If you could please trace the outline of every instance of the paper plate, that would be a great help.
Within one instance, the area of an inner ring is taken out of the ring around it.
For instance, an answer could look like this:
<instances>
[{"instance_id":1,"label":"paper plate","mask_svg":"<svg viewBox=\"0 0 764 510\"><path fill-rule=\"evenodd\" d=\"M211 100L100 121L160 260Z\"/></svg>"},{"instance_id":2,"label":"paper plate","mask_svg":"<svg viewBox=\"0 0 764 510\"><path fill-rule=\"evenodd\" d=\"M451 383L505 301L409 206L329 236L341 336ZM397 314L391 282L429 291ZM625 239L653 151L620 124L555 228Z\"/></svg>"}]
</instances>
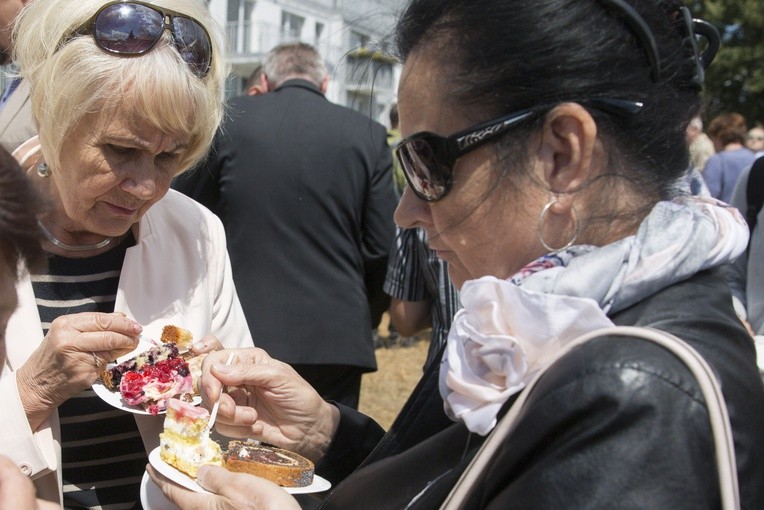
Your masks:
<instances>
[{"instance_id":1,"label":"paper plate","mask_svg":"<svg viewBox=\"0 0 764 510\"><path fill-rule=\"evenodd\" d=\"M200 486L189 476L163 461L160 456L160 447L156 447L149 455L149 462L158 472L172 481L190 490L197 492L208 492ZM311 485L304 487L283 487L289 494L306 494L326 491L331 487L331 483L327 480L315 474Z\"/></svg>"}]
</instances>

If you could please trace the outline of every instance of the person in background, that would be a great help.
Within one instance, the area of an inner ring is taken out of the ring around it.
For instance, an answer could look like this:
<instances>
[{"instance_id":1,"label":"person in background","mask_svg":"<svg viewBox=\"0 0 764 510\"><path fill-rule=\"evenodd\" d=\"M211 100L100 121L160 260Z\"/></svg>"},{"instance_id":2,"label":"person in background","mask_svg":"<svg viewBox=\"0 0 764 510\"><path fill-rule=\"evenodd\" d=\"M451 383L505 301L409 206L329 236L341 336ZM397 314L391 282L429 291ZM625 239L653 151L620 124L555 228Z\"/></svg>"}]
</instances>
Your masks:
<instances>
[{"instance_id":1,"label":"person in background","mask_svg":"<svg viewBox=\"0 0 764 510\"><path fill-rule=\"evenodd\" d=\"M390 107L389 118L390 126L388 130L388 144L393 151L394 151L401 139L399 124L399 115L397 102ZM397 159L393 158L392 174L394 187L397 197L400 198L406 185L405 177L402 169Z\"/></svg>"},{"instance_id":2,"label":"person in background","mask_svg":"<svg viewBox=\"0 0 764 510\"><path fill-rule=\"evenodd\" d=\"M700 116L696 116L691 121L687 129L687 142L690 154L690 161L693 169L699 172L702 172L708 159L716 152L713 143L703 130L703 123Z\"/></svg>"},{"instance_id":3,"label":"person in background","mask_svg":"<svg viewBox=\"0 0 764 510\"><path fill-rule=\"evenodd\" d=\"M248 78L245 90L246 95L253 96L262 94L267 92L266 86L263 81L263 69L261 64L258 64Z\"/></svg>"},{"instance_id":4,"label":"person in background","mask_svg":"<svg viewBox=\"0 0 764 510\"><path fill-rule=\"evenodd\" d=\"M746 136L746 122L744 117L738 113L732 112L719 115L713 118L709 124L707 132L712 141L717 152L707 160L703 173L704 180L712 197L717 198L726 203L731 203L734 189L742 170L750 166L755 159L753 152L744 145Z\"/></svg>"},{"instance_id":5,"label":"person in background","mask_svg":"<svg viewBox=\"0 0 764 510\"><path fill-rule=\"evenodd\" d=\"M7 78L5 87L0 98L0 146L11 152L22 143L37 133L33 121L29 99L29 85L22 78L11 73ZM12 33L13 21L18 13L29 0L0 0L0 65L10 65L14 43Z\"/></svg>"},{"instance_id":6,"label":"person in background","mask_svg":"<svg viewBox=\"0 0 764 510\"><path fill-rule=\"evenodd\" d=\"M19 305L7 325L7 377L0 378L0 400L5 418L0 423L0 451L31 476L40 498L78 508L109 507L133 508L139 504L139 487L149 453L158 443L164 417L129 413L100 399L91 387L108 362L137 348L139 334L150 340L159 340L163 326L173 324L192 332L195 352L253 344L233 282L223 226L209 210L169 188L174 176L197 163L207 152L223 114L222 92L227 69L222 60L221 38L204 1L166 0L115 3L107 0L45 0L26 4L15 24L15 60L30 89L31 109L40 133L20 146L14 153L45 204L37 218L48 260L47 268L24 273L17 285ZM144 36L125 47L125 29Z\"/></svg>"},{"instance_id":7,"label":"person in background","mask_svg":"<svg viewBox=\"0 0 764 510\"><path fill-rule=\"evenodd\" d=\"M396 42L403 67L398 92L402 136L398 151L408 182L394 217L398 226L426 230L429 247L446 262L463 306L454 319L444 352L425 374L387 433L361 414L321 399L295 372L260 349L237 350L237 363L225 367L225 351L207 355L202 382L206 407L221 398L216 429L227 436L250 437L302 453L317 463L316 472L334 484L321 503L321 509L438 509L498 422L517 405L517 394L563 347L581 335L614 325L650 327L676 335L698 352L718 379L729 414L742 508L764 508L764 388L756 367L753 342L733 311L729 290L718 270L745 250L748 229L738 210L714 199L681 193L676 186L690 166L684 130L701 108L704 66L711 62L719 37L711 25L693 18L681 1L619 0L410 0L397 26ZM550 366L528 396L509 436L503 439L460 508L646 508L677 509L720 508L721 493L709 416L695 376L671 351L623 333L599 338L570 351ZM213 494L193 493L149 472L171 499L184 509L221 508L297 509L297 503L275 484L213 466L201 466L197 482ZM696 28L711 42L695 44ZM233 395L221 391L225 386L238 388Z\"/></svg>"},{"instance_id":8,"label":"person in background","mask_svg":"<svg viewBox=\"0 0 764 510\"><path fill-rule=\"evenodd\" d=\"M384 126L359 113L328 101L324 94L329 82L323 59L313 46L302 43L289 43L273 48L265 57L261 81L266 94L233 98L210 155L201 167L176 179L172 186L207 206L221 217L228 237L234 278L255 342L294 366L324 397L357 407L362 374L377 369L371 331L390 303L382 288L394 227L392 217L396 201L390 181L391 155Z\"/></svg>"},{"instance_id":9,"label":"person in background","mask_svg":"<svg viewBox=\"0 0 764 510\"><path fill-rule=\"evenodd\" d=\"M421 331L431 327L428 354L424 364L425 368L436 358L446 341L453 317L460 308L458 291L450 281L447 262L439 258L427 245L427 236L425 231L419 228L405 229L396 227L396 236L388 266L384 289L391 296L390 321L404 338L411 338Z\"/></svg>"},{"instance_id":10,"label":"person in background","mask_svg":"<svg viewBox=\"0 0 764 510\"><path fill-rule=\"evenodd\" d=\"M6 357L5 332L8 322L18 303L16 284L21 276L20 268L38 268L43 266L46 260L40 244L42 235L36 222L39 200L30 183L9 152L0 147L0 372L6 372ZM27 473L22 472L10 458L0 455L0 508L19 510L53 510L60 506L35 498L35 488Z\"/></svg>"},{"instance_id":11,"label":"person in background","mask_svg":"<svg viewBox=\"0 0 764 510\"><path fill-rule=\"evenodd\" d=\"M764 153L764 126L758 124L749 130L746 137L746 147L754 152L756 158L761 157Z\"/></svg>"}]
</instances>

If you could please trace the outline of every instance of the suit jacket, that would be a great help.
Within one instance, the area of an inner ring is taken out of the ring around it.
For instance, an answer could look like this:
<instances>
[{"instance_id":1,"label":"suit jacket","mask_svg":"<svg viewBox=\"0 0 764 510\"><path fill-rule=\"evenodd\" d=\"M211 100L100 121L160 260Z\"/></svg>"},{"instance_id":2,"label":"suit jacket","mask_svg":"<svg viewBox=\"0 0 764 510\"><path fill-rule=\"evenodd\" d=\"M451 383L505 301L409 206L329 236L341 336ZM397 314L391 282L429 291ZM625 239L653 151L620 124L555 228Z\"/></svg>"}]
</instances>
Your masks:
<instances>
[{"instance_id":1,"label":"suit jacket","mask_svg":"<svg viewBox=\"0 0 764 510\"><path fill-rule=\"evenodd\" d=\"M190 330L196 340L210 333L218 337L225 347L252 347L252 339L233 284L222 225L214 215L187 198L172 190L148 211L141 220L136 234L137 244L127 249L118 286L115 308L144 325L143 336L158 340L164 325L175 324ZM18 284L19 306L10 319L6 333L8 358L0 382L0 400L4 416L0 423L0 453L13 459L20 468L34 479L39 497L58 502L61 496L60 445L60 431L58 413L54 411L36 432L31 430L18 395L15 372L24 363L43 340L41 323L30 279L27 275ZM147 453L157 447L164 417L135 414Z\"/></svg>"},{"instance_id":2,"label":"suit jacket","mask_svg":"<svg viewBox=\"0 0 764 510\"><path fill-rule=\"evenodd\" d=\"M575 349L551 366L531 393L512 433L496 452L464 509L640 508L681 509L719 508L719 487L708 411L694 375L672 353L653 343L627 337L597 338ZM315 470L334 484L332 489L319 508L338 510L358 508L371 509L437 509L485 440L446 417L438 387L439 363L431 364L387 434L357 411L341 406L341 422L329 450ZM742 509L764 508L764 443L760 440L764 422L764 390L757 370L753 343L732 310L730 295L720 275L707 271L671 286L610 317L615 324L653 327L677 335L697 350L711 366L720 383L729 413L737 462ZM517 396L507 402L499 415L506 413Z\"/></svg>"},{"instance_id":3,"label":"suit jacket","mask_svg":"<svg viewBox=\"0 0 764 510\"><path fill-rule=\"evenodd\" d=\"M20 145L38 133L33 119L29 94L30 90L28 80L22 80L7 100L5 104L0 110L0 143L8 152L12 152Z\"/></svg>"},{"instance_id":4,"label":"suit jacket","mask_svg":"<svg viewBox=\"0 0 764 510\"><path fill-rule=\"evenodd\" d=\"M361 114L328 101L311 82L290 79L275 91L263 95L232 98L227 116L205 165L177 180L173 186L212 208L222 219L226 229L235 283L256 344L287 363L347 365L370 371L376 368L371 332L370 312L364 278L364 266L384 267L394 235L393 213L396 203L391 178L391 155L384 126Z\"/></svg>"}]
</instances>

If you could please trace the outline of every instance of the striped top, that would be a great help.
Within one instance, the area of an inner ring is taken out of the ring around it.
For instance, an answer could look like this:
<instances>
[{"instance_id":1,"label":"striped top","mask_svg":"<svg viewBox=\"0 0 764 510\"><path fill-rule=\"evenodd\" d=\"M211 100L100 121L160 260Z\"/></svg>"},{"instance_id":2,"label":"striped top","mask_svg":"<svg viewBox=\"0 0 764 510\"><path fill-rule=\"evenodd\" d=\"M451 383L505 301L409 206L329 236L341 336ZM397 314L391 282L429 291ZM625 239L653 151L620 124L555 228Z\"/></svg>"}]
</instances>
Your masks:
<instances>
[{"instance_id":1,"label":"striped top","mask_svg":"<svg viewBox=\"0 0 764 510\"><path fill-rule=\"evenodd\" d=\"M389 257L386 279L383 287L386 293L395 298L406 301L430 301L432 330L425 368L434 357L448 338L448 334L454 316L461 307L457 290L451 282L448 273L448 266L446 262L438 258L427 245L426 234L423 229L404 229L396 227L394 246Z\"/></svg>"},{"instance_id":2,"label":"striped top","mask_svg":"<svg viewBox=\"0 0 764 510\"><path fill-rule=\"evenodd\" d=\"M132 414L116 409L99 398L92 390L88 389L68 400L59 407L62 441L62 467L64 502L65 508L83 508L117 510L142 508L139 499L140 482L148 460L139 431ZM136 243L131 236L117 247L101 255L77 259L51 255L46 273L32 275L32 282L44 334L48 332L51 322L60 315L92 311L113 312L120 274L126 249Z\"/></svg>"}]
</instances>

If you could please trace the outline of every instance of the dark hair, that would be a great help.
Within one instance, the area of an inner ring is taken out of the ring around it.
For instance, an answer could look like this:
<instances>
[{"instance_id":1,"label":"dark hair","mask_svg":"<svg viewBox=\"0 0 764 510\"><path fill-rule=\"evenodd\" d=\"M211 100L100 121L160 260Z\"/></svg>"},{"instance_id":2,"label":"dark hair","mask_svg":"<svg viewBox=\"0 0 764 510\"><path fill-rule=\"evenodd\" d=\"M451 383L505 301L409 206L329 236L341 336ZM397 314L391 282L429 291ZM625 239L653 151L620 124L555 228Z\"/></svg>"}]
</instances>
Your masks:
<instances>
[{"instance_id":1,"label":"dark hair","mask_svg":"<svg viewBox=\"0 0 764 510\"><path fill-rule=\"evenodd\" d=\"M399 116L398 107L397 103L393 103L390 109L389 114L390 128L397 128L399 124Z\"/></svg>"},{"instance_id":2,"label":"dark hair","mask_svg":"<svg viewBox=\"0 0 764 510\"><path fill-rule=\"evenodd\" d=\"M718 141L723 145L734 143L744 144L747 136L747 130L746 119L739 113L731 112L733 113L724 113L713 118L709 124L707 130L708 136Z\"/></svg>"},{"instance_id":3,"label":"dark hair","mask_svg":"<svg viewBox=\"0 0 764 510\"><path fill-rule=\"evenodd\" d=\"M45 260L44 253L41 247L41 235L37 222L37 213L42 202L16 161L6 150L0 147L0 256L12 268L17 266L20 261L24 261L28 267L35 268L41 267Z\"/></svg>"},{"instance_id":4,"label":"dark hair","mask_svg":"<svg viewBox=\"0 0 764 510\"><path fill-rule=\"evenodd\" d=\"M613 5L615 0L538 0L531 2L499 0L411 0L397 26L396 40L399 56L403 61L419 46L435 41L448 85L449 99L467 109L479 108L485 111L486 119L535 105L599 97L620 98L645 103L642 111L630 118L590 109L600 133L609 144L610 172L627 178L641 189L662 196L673 191L675 182L687 169L689 162L685 142L685 131L690 119L701 110L701 102L697 60L685 27L681 2L677 0L628 0L629 4L646 23L656 42L660 75L655 77L645 40ZM529 133L533 126L524 128Z\"/></svg>"}]
</instances>

